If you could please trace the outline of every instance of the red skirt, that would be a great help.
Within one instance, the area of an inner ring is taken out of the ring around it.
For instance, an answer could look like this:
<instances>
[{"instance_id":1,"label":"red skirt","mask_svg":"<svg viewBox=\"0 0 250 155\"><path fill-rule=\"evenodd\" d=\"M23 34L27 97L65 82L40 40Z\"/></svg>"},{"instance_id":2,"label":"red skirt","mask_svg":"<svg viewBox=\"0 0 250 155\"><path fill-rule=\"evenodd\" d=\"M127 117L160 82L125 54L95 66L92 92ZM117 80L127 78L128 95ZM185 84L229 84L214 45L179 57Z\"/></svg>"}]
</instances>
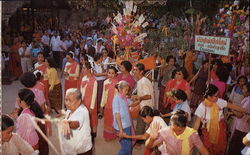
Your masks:
<instances>
[{"instance_id":1,"label":"red skirt","mask_svg":"<svg viewBox=\"0 0 250 155\"><path fill-rule=\"evenodd\" d=\"M66 94L67 89L72 88L77 88L77 82L79 81L75 80L66 80L65 78L65 87L64 91L65 89L64 94Z\"/></svg>"},{"instance_id":2,"label":"red skirt","mask_svg":"<svg viewBox=\"0 0 250 155\"><path fill-rule=\"evenodd\" d=\"M218 143L216 144L212 144L209 139L209 133L206 128L203 128L202 130L202 134L201 139L203 143L210 153L212 155L224 155L226 151L227 141L226 131L227 127L226 129L226 124L224 120L222 120L219 122L219 126L220 130L219 129Z\"/></svg>"},{"instance_id":3,"label":"red skirt","mask_svg":"<svg viewBox=\"0 0 250 155\"><path fill-rule=\"evenodd\" d=\"M103 136L105 140L112 140L116 138L117 136L113 127L113 117L112 108L106 107L105 106L104 113L104 125Z\"/></svg>"}]
</instances>

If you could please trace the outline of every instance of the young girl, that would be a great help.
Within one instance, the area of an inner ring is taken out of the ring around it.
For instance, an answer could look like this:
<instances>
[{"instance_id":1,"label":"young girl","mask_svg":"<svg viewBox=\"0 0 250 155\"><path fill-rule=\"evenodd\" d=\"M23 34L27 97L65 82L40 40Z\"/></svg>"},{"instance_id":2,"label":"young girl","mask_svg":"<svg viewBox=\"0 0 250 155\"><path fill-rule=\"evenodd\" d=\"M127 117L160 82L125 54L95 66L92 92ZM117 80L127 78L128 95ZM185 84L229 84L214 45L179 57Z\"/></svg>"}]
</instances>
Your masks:
<instances>
[{"instance_id":1,"label":"young girl","mask_svg":"<svg viewBox=\"0 0 250 155\"><path fill-rule=\"evenodd\" d=\"M2 115L1 129L2 141L2 153L5 155L20 155L18 154L25 155L38 155L39 153L38 151L34 151L34 150L31 145L21 138L18 134L14 133L13 134L14 126L14 122L10 117L6 115Z\"/></svg>"},{"instance_id":2,"label":"young girl","mask_svg":"<svg viewBox=\"0 0 250 155\"><path fill-rule=\"evenodd\" d=\"M108 53L107 49L104 48L103 50L102 48L103 61L102 62L104 65L104 69L107 70L108 65L106 65L112 61L112 59L108 56L109 52Z\"/></svg>"},{"instance_id":3,"label":"young girl","mask_svg":"<svg viewBox=\"0 0 250 155\"><path fill-rule=\"evenodd\" d=\"M118 92L115 96L113 100L112 106L113 112L113 118L114 116L113 124L115 131L119 134L117 135L121 138L119 142L120 142L121 147L119 153L119 155L132 155L132 140L130 139L122 138L124 134L131 136L133 132L132 120L130 116L129 109L129 105L130 105L132 101L127 98L128 93L130 88L128 83L125 81L120 81L116 86L117 90L118 88Z\"/></svg>"},{"instance_id":4,"label":"young girl","mask_svg":"<svg viewBox=\"0 0 250 155\"><path fill-rule=\"evenodd\" d=\"M188 119L188 121L191 121L191 111L189 106L187 102L187 97L186 93L182 90L178 89L175 93L174 91L174 100L176 104L174 107L172 112L170 113L168 113L161 116L164 117L168 117L172 116L173 113L178 110L183 110L185 113Z\"/></svg>"},{"instance_id":5,"label":"young girl","mask_svg":"<svg viewBox=\"0 0 250 155\"><path fill-rule=\"evenodd\" d=\"M116 134L115 133L112 125L113 123L112 107L112 103L114 96L116 93L117 92L115 86L118 82L117 77L116 79L117 74L117 70L114 66L110 66L108 69L108 79L104 81L103 91L101 105L101 110L100 108L101 114L105 106L104 113L104 125L103 136L106 141L115 139L116 138Z\"/></svg>"},{"instance_id":6,"label":"young girl","mask_svg":"<svg viewBox=\"0 0 250 155\"><path fill-rule=\"evenodd\" d=\"M40 81L42 78L42 72L38 70L35 70L33 73L35 76L37 80L36 85L33 87L38 89L41 90L45 95L45 85Z\"/></svg>"},{"instance_id":7,"label":"young girl","mask_svg":"<svg viewBox=\"0 0 250 155\"><path fill-rule=\"evenodd\" d=\"M129 136L125 134L124 135L123 134L124 138L129 138L143 140L147 140L150 136L151 129L154 123L159 123L161 129L167 127L167 125L164 120L160 117L159 116L159 112L158 110L154 110L150 107L148 106L144 106L140 111L139 115L140 115L145 123L149 124L149 127L143 135L139 135ZM151 155L152 152L153 151L147 148L146 147L144 154L145 155ZM163 151L164 147L164 144L157 148L161 151Z\"/></svg>"},{"instance_id":8,"label":"young girl","mask_svg":"<svg viewBox=\"0 0 250 155\"><path fill-rule=\"evenodd\" d=\"M90 114L90 118L91 132L93 140L96 136L97 128L97 107L96 103L97 95L97 82L94 76L92 75L91 70L91 64L88 62L86 62L82 67L82 71L84 75L82 79L80 89L83 99L83 103L87 108Z\"/></svg>"},{"instance_id":9,"label":"young girl","mask_svg":"<svg viewBox=\"0 0 250 155\"><path fill-rule=\"evenodd\" d=\"M17 119L16 128L16 132L35 149L38 149L39 147L38 141L39 139L38 135L31 121L31 117L36 117L43 118L43 114L42 110L36 101L34 100L35 96L33 92L31 90L27 89L20 89L18 93L18 97L16 100L20 108L21 108L19 117Z\"/></svg>"},{"instance_id":10,"label":"young girl","mask_svg":"<svg viewBox=\"0 0 250 155\"><path fill-rule=\"evenodd\" d=\"M44 56L42 52L39 52L37 56L37 59L38 61L34 66L35 69L41 71L41 76L40 83L41 81L44 85L44 94L46 101L48 100L49 84L46 69L47 71L47 66L45 64L45 60Z\"/></svg>"}]
</instances>

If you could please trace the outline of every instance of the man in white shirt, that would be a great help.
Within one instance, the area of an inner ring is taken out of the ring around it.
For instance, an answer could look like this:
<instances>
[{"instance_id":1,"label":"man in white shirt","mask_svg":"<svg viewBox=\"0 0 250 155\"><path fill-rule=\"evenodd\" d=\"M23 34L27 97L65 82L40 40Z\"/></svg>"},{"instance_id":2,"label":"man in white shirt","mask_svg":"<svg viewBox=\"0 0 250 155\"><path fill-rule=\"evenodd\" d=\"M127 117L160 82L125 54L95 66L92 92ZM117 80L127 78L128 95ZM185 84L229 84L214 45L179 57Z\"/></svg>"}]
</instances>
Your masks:
<instances>
[{"instance_id":1,"label":"man in white shirt","mask_svg":"<svg viewBox=\"0 0 250 155\"><path fill-rule=\"evenodd\" d=\"M92 47L93 47L93 39L91 37L87 37L85 46L84 47L84 48L87 52L89 48Z\"/></svg>"},{"instance_id":2,"label":"man in white shirt","mask_svg":"<svg viewBox=\"0 0 250 155\"><path fill-rule=\"evenodd\" d=\"M60 68L64 69L63 68L64 64L63 63L63 59L65 58L68 51L66 40L66 37L62 36L61 39L60 44L59 42L60 52Z\"/></svg>"},{"instance_id":3,"label":"man in white shirt","mask_svg":"<svg viewBox=\"0 0 250 155\"><path fill-rule=\"evenodd\" d=\"M139 100L140 108L141 109L145 106L149 106L152 108L154 108L154 99L153 86L149 79L148 79L144 76L145 66L141 63L139 63L135 65L133 71L135 77L137 81L137 95L131 97L137 100ZM143 121L141 117L140 116L137 120L136 131L135 130L136 135L140 135L145 133L145 131L146 123Z\"/></svg>"},{"instance_id":4,"label":"man in white shirt","mask_svg":"<svg viewBox=\"0 0 250 155\"><path fill-rule=\"evenodd\" d=\"M65 44L66 44L68 50L73 44L73 43L70 37L71 36L66 36Z\"/></svg>"},{"instance_id":5,"label":"man in white shirt","mask_svg":"<svg viewBox=\"0 0 250 155\"><path fill-rule=\"evenodd\" d=\"M66 116L64 120L62 122L62 148L65 154L68 155L92 155L92 149L91 132L89 116L89 113L87 109L82 103L82 99L80 91L75 88L71 88L66 91L65 104L68 110L66 112Z\"/></svg>"},{"instance_id":6,"label":"man in white shirt","mask_svg":"<svg viewBox=\"0 0 250 155\"><path fill-rule=\"evenodd\" d=\"M60 44L61 40L59 34L58 36L58 32L54 32L52 37L51 38L50 42L50 46L52 50L53 54L53 57L56 63L57 63L57 66L59 69L60 65L60 50L61 52Z\"/></svg>"},{"instance_id":7,"label":"man in white shirt","mask_svg":"<svg viewBox=\"0 0 250 155\"><path fill-rule=\"evenodd\" d=\"M50 41L50 37L48 31L45 31L44 34L41 39L41 42L43 46L45 55L47 58L49 56L50 48L49 49Z\"/></svg>"},{"instance_id":8,"label":"man in white shirt","mask_svg":"<svg viewBox=\"0 0 250 155\"><path fill-rule=\"evenodd\" d=\"M102 50L106 48L102 45L103 43L103 42L102 38L98 38L100 39L97 39L97 44L95 45L95 49L96 53L102 53Z\"/></svg>"},{"instance_id":9,"label":"man in white shirt","mask_svg":"<svg viewBox=\"0 0 250 155\"><path fill-rule=\"evenodd\" d=\"M31 43L27 48L26 42L24 41L21 42L22 48L21 46L18 50L19 55L21 58L21 65L23 73L27 72L32 70L32 65L31 54L31 50L32 48Z\"/></svg>"}]
</instances>

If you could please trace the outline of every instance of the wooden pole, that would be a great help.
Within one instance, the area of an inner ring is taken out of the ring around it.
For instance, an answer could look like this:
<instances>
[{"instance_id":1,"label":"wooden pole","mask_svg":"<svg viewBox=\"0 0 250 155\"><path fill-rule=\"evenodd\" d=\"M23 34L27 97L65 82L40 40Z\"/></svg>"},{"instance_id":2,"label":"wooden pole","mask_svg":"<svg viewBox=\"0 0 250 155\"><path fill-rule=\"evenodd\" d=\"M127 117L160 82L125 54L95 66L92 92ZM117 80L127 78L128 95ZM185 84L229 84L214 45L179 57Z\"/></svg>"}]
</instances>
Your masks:
<instances>
[{"instance_id":1,"label":"wooden pole","mask_svg":"<svg viewBox=\"0 0 250 155\"><path fill-rule=\"evenodd\" d=\"M45 122L46 121L41 119L34 117L29 118L31 119L32 123L37 131L37 132L41 134L41 136L45 139L48 144L49 145L50 145L52 149L55 153L56 155L60 155L59 151L57 150L55 146L48 138L43 132L37 124L36 121L40 121L43 125Z\"/></svg>"},{"instance_id":2,"label":"wooden pole","mask_svg":"<svg viewBox=\"0 0 250 155\"><path fill-rule=\"evenodd\" d=\"M208 75L207 86L207 88L211 80L211 52L209 55L209 62L208 71Z\"/></svg>"}]
</instances>

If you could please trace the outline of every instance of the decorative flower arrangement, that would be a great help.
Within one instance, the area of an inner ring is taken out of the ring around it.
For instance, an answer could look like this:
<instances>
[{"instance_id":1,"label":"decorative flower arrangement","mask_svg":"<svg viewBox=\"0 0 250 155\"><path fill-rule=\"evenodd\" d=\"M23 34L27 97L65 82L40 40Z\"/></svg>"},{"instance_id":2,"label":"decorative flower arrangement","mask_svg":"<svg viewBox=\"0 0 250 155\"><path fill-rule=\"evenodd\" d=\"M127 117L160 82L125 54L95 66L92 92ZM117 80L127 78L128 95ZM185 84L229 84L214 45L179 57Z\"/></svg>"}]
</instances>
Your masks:
<instances>
[{"instance_id":1,"label":"decorative flower arrangement","mask_svg":"<svg viewBox=\"0 0 250 155\"><path fill-rule=\"evenodd\" d=\"M216 16L217 22L217 24L214 24L214 28L218 28L216 29L227 37L233 38L237 37L239 41L244 38L244 33L245 35L248 30L249 32L249 28L246 28L245 25L246 22L249 14L249 8L247 9L244 8L242 9L239 8L239 1L237 0L235 0L233 4L231 5L225 5L224 8L221 8Z\"/></svg>"},{"instance_id":2,"label":"decorative flower arrangement","mask_svg":"<svg viewBox=\"0 0 250 155\"><path fill-rule=\"evenodd\" d=\"M142 33L142 31L148 24L148 22L145 22L145 17L142 15L136 15L137 10L137 6L132 2L134 1L126 1L125 3L125 7L123 10L123 16L120 12L116 13L118 14L114 17L112 25L113 39L114 44L119 46L121 48L125 48L128 53L129 49L133 48L137 50L141 49L143 44L144 44L144 39L147 35L147 33ZM129 57L128 54L127 57Z\"/></svg>"}]
</instances>

